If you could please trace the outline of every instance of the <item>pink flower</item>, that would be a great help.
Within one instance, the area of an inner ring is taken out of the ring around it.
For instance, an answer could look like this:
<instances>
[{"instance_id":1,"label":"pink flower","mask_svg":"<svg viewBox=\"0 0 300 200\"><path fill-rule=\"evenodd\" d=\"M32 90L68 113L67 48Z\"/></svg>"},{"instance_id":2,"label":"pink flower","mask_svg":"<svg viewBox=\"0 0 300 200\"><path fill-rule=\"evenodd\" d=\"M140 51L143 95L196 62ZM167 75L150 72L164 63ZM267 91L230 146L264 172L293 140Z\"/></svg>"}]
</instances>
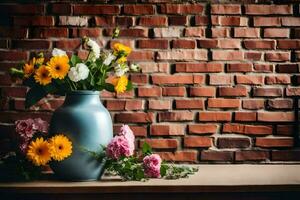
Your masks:
<instances>
[{"instance_id":1,"label":"pink flower","mask_svg":"<svg viewBox=\"0 0 300 200\"><path fill-rule=\"evenodd\" d=\"M36 118L35 120L34 118L34 122L36 129L36 131L44 133L47 133L48 131L48 123L40 118Z\"/></svg>"},{"instance_id":2,"label":"pink flower","mask_svg":"<svg viewBox=\"0 0 300 200\"><path fill-rule=\"evenodd\" d=\"M131 151L129 141L125 138L126 137L122 135L118 135L114 137L108 145L106 151L107 156L113 159L118 159L122 156L126 156L127 157L133 155L133 151Z\"/></svg>"},{"instance_id":3,"label":"pink flower","mask_svg":"<svg viewBox=\"0 0 300 200\"><path fill-rule=\"evenodd\" d=\"M20 152L24 155L26 155L27 151L27 149L30 139L29 140L25 138L20 138L19 144L19 148Z\"/></svg>"},{"instance_id":4,"label":"pink flower","mask_svg":"<svg viewBox=\"0 0 300 200\"><path fill-rule=\"evenodd\" d=\"M145 156L143 159L143 163L145 174L147 177L154 178L160 178L160 171L162 159L161 158L158 154L150 154L152 155Z\"/></svg>"},{"instance_id":5,"label":"pink flower","mask_svg":"<svg viewBox=\"0 0 300 200\"><path fill-rule=\"evenodd\" d=\"M120 133L117 135L121 135L122 137L122 135L127 139L129 144L130 152L132 152L131 156L133 154L135 147L135 137L132 131L128 125L122 125L122 127L120 129Z\"/></svg>"},{"instance_id":6,"label":"pink flower","mask_svg":"<svg viewBox=\"0 0 300 200\"><path fill-rule=\"evenodd\" d=\"M15 122L16 128L16 132L22 137L28 138L32 138L32 137L36 131L36 126L33 119L29 119L25 120L19 120Z\"/></svg>"}]
</instances>

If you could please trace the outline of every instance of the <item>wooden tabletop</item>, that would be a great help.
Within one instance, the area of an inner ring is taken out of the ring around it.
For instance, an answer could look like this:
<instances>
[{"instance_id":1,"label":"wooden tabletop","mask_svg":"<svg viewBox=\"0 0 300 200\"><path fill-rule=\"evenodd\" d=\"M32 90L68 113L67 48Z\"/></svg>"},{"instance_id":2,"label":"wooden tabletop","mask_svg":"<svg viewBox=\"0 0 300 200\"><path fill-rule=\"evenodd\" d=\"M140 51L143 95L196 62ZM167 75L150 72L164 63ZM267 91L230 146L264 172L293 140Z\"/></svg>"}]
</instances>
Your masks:
<instances>
[{"instance_id":1,"label":"wooden tabletop","mask_svg":"<svg viewBox=\"0 0 300 200\"><path fill-rule=\"evenodd\" d=\"M0 183L0 193L4 192L7 193L11 192L16 193L90 193L108 193L115 192L122 193L123 191L130 192L150 192L152 193L159 192L232 192L236 191L243 192L251 192L256 191L260 192L285 191L300 191L300 165L243 165L197 165L200 171L186 179L170 180L158 179L154 179L144 182L130 181L124 182L117 178L105 177L100 181L88 182L74 182L52 181L40 181L21 183Z\"/></svg>"}]
</instances>

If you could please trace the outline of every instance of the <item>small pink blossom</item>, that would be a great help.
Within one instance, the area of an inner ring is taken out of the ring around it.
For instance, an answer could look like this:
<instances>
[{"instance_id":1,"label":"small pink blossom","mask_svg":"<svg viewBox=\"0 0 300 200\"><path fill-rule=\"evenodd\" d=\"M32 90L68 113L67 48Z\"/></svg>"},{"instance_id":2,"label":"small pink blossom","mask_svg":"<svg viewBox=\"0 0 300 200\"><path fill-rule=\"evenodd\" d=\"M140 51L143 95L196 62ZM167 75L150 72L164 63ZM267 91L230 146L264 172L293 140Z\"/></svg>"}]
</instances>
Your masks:
<instances>
[{"instance_id":1,"label":"small pink blossom","mask_svg":"<svg viewBox=\"0 0 300 200\"><path fill-rule=\"evenodd\" d=\"M122 136L122 135L127 139L129 144L130 152L132 152L131 156L133 154L135 147L135 137L133 133L133 132L128 125L122 125L122 127L120 129L120 133L118 135Z\"/></svg>"},{"instance_id":2,"label":"small pink blossom","mask_svg":"<svg viewBox=\"0 0 300 200\"><path fill-rule=\"evenodd\" d=\"M36 131L36 127L37 128L35 124L33 119L28 119L24 120L19 120L15 122L16 127L16 131L21 137L28 138L32 138L32 137Z\"/></svg>"},{"instance_id":3,"label":"small pink blossom","mask_svg":"<svg viewBox=\"0 0 300 200\"><path fill-rule=\"evenodd\" d=\"M154 178L160 178L160 171L162 159L161 158L158 154L150 154L152 155L145 156L143 159L143 163L145 174L147 177Z\"/></svg>"},{"instance_id":4,"label":"small pink blossom","mask_svg":"<svg viewBox=\"0 0 300 200\"><path fill-rule=\"evenodd\" d=\"M27 146L28 148L29 142L31 140L24 139L26 138L21 138L19 142L19 149L22 154L26 155L27 151Z\"/></svg>"},{"instance_id":5,"label":"small pink blossom","mask_svg":"<svg viewBox=\"0 0 300 200\"><path fill-rule=\"evenodd\" d=\"M48 131L48 123L40 118L36 118L35 120L34 118L34 122L36 129L36 131L43 133L47 133Z\"/></svg>"},{"instance_id":6,"label":"small pink blossom","mask_svg":"<svg viewBox=\"0 0 300 200\"><path fill-rule=\"evenodd\" d=\"M126 156L127 157L133 155L133 151L130 149L130 145L128 140L122 135L118 135L114 137L108 145L106 151L107 156L113 159L118 159L122 156Z\"/></svg>"}]
</instances>

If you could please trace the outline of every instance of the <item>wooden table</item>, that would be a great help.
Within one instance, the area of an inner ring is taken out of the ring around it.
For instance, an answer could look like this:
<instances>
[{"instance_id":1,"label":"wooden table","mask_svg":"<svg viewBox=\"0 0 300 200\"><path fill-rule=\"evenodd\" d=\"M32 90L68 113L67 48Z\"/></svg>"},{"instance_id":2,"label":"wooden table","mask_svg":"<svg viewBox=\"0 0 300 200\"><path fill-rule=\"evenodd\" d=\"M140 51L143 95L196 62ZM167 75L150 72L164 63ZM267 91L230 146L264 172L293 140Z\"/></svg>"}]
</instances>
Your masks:
<instances>
[{"instance_id":1,"label":"wooden table","mask_svg":"<svg viewBox=\"0 0 300 200\"><path fill-rule=\"evenodd\" d=\"M237 199L241 200L248 199L300 199L300 165L199 165L199 172L187 179L171 180L154 179L144 182L137 182L133 181L127 182L123 182L116 178L103 177L102 181L92 182L73 182L51 181L40 181L24 183L0 183L0 199L41 199L45 200L49 199L53 199L57 200L62 199L66 200L70 199L74 200L81 199L140 199L145 200L150 199L154 200L179 199L197 199L201 200L210 199Z\"/></svg>"}]
</instances>

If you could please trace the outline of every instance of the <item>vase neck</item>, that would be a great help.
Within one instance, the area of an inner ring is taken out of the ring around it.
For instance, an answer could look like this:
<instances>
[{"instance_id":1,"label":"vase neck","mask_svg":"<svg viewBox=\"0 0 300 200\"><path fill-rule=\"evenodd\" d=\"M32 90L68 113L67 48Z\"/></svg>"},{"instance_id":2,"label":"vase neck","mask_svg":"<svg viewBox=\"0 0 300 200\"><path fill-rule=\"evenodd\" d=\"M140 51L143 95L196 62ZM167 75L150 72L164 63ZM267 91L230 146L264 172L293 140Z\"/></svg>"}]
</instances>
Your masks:
<instances>
[{"instance_id":1,"label":"vase neck","mask_svg":"<svg viewBox=\"0 0 300 200\"><path fill-rule=\"evenodd\" d=\"M102 104L100 100L100 93L97 91L74 91L66 94L64 105L81 105L81 106L85 105Z\"/></svg>"}]
</instances>

